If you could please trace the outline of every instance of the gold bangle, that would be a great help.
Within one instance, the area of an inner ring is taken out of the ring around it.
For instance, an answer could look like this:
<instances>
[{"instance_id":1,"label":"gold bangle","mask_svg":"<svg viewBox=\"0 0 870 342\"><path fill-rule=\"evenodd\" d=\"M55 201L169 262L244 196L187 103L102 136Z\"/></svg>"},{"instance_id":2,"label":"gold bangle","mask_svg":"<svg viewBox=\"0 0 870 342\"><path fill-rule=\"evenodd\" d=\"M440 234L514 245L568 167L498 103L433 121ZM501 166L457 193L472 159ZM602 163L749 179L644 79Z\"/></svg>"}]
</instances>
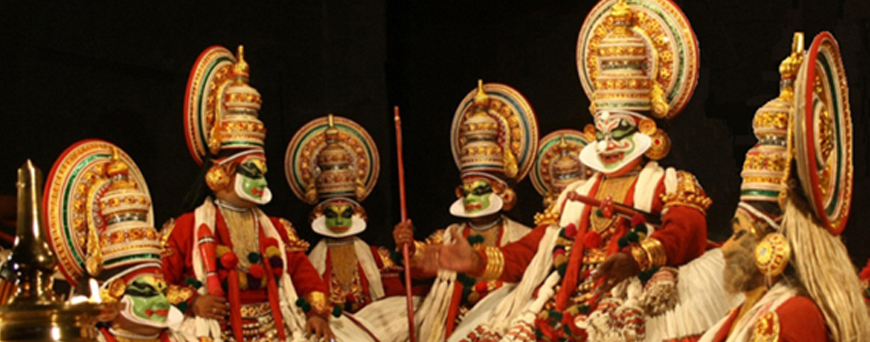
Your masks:
<instances>
[{"instance_id":1,"label":"gold bangle","mask_svg":"<svg viewBox=\"0 0 870 342\"><path fill-rule=\"evenodd\" d=\"M638 265L641 271L645 271L649 269L651 265L651 261L649 256L647 252L642 248L636 245L630 247L631 255Z\"/></svg>"},{"instance_id":2,"label":"gold bangle","mask_svg":"<svg viewBox=\"0 0 870 342\"><path fill-rule=\"evenodd\" d=\"M661 242L654 238L648 238L640 242L640 247L645 251L648 256L650 263L650 267L661 267L667 265L667 255Z\"/></svg>"},{"instance_id":3,"label":"gold bangle","mask_svg":"<svg viewBox=\"0 0 870 342\"><path fill-rule=\"evenodd\" d=\"M330 303L327 297L324 293L317 291L313 291L306 295L306 299L311 307L311 313L320 315L324 316L328 316L331 311L329 307Z\"/></svg>"},{"instance_id":4,"label":"gold bangle","mask_svg":"<svg viewBox=\"0 0 870 342\"><path fill-rule=\"evenodd\" d=\"M487 257L487 261L486 265L485 270L481 278L488 280L495 280L500 278L503 272L504 268L504 256L502 252L499 248L490 246L484 248L483 251Z\"/></svg>"}]
</instances>

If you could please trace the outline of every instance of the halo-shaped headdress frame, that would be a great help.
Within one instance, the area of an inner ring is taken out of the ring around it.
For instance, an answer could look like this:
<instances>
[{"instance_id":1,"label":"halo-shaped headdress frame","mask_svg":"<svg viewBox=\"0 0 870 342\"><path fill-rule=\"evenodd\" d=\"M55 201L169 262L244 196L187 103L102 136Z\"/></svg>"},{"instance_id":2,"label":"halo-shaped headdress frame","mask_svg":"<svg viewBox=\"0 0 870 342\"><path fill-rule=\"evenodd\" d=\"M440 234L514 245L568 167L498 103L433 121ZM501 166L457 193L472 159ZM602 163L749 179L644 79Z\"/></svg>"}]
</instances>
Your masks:
<instances>
[{"instance_id":1,"label":"halo-shaped headdress frame","mask_svg":"<svg viewBox=\"0 0 870 342\"><path fill-rule=\"evenodd\" d=\"M850 208L853 188L853 173L852 128L848 94L848 87L843 64L837 42L829 32L823 32L815 37L798 74L795 85L795 113L792 124L794 148L798 176L814 211L822 224L834 235L840 234L846 226Z\"/></svg>"},{"instance_id":2,"label":"halo-shaped headdress frame","mask_svg":"<svg viewBox=\"0 0 870 342\"><path fill-rule=\"evenodd\" d=\"M223 110L220 105L223 92L231 77L230 73L233 65L236 61L235 56L224 47L215 45L208 48L199 55L191 71L188 81L186 91L184 113L184 125L186 141L192 157L198 165L202 166L209 148L208 143L212 128L220 115L219 111Z\"/></svg>"},{"instance_id":3,"label":"halo-shaped headdress frame","mask_svg":"<svg viewBox=\"0 0 870 342\"><path fill-rule=\"evenodd\" d=\"M580 151L589 143L586 139L586 135L582 132L571 129L560 129L549 134L542 138L538 144L537 158L532 168L530 177L533 185L538 193L545 196L550 193L553 183L551 178L553 175L552 164L561 154L559 146L563 139L567 145L568 153L577 160L577 163L582 165L579 158Z\"/></svg>"},{"instance_id":4,"label":"halo-shaped headdress frame","mask_svg":"<svg viewBox=\"0 0 870 342\"><path fill-rule=\"evenodd\" d=\"M509 146L517 162L517 175L508 181L518 183L527 176L533 165L539 137L537 119L531 106L524 96L517 90L507 85L498 83L487 83L482 85L482 89L490 98L490 108L489 113L497 113L499 117L495 118L499 125L498 144L504 148L505 139L509 138L512 140ZM458 168L462 169L460 161L462 147L460 129L469 112L473 111L474 98L479 89L474 88L462 99L455 112L451 128L451 147L455 163Z\"/></svg>"},{"instance_id":5,"label":"halo-shaped headdress frame","mask_svg":"<svg viewBox=\"0 0 870 342\"><path fill-rule=\"evenodd\" d=\"M632 12L632 30L642 36L646 44L649 61L644 64L644 71L662 86L669 111L664 117L669 120L677 116L690 99L697 83L699 66L699 47L697 39L688 20L679 7L669 0L626 0ZM576 54L576 62L580 80L588 98L593 99L595 79L599 73L596 50L602 38L608 35L614 26L610 13L611 8L616 4L618 0L603 0L596 5L587 16L583 24L578 38Z\"/></svg>"},{"instance_id":6,"label":"halo-shaped headdress frame","mask_svg":"<svg viewBox=\"0 0 870 342\"><path fill-rule=\"evenodd\" d=\"M309 204L317 204L306 199L306 188L317 178L317 159L320 153L327 145L325 132L328 127L328 116L313 119L298 130L289 143L285 153L285 176L294 194L299 198ZM375 142L366 130L359 124L349 119L338 116L333 116L335 129L338 129L338 142L341 147L347 150L352 158L351 163L355 169L356 175L361 182L364 190L357 201L362 201L370 194L377 182L380 167L379 154Z\"/></svg>"},{"instance_id":7,"label":"halo-shaped headdress frame","mask_svg":"<svg viewBox=\"0 0 870 342\"><path fill-rule=\"evenodd\" d=\"M108 189L111 182L104 174L104 170L111 161L113 150L117 151L118 158L128 166L128 180L135 183L147 197L147 201L151 204L151 196L141 171L128 154L110 142L94 139L87 139L76 143L65 150L55 162L49 174L44 191L43 206L50 244L59 262L59 269L71 286L76 286L78 280L87 273L86 266L89 224L94 224L98 232L107 224L99 213L99 197ZM153 228L153 207L148 211L147 222Z\"/></svg>"}]
</instances>

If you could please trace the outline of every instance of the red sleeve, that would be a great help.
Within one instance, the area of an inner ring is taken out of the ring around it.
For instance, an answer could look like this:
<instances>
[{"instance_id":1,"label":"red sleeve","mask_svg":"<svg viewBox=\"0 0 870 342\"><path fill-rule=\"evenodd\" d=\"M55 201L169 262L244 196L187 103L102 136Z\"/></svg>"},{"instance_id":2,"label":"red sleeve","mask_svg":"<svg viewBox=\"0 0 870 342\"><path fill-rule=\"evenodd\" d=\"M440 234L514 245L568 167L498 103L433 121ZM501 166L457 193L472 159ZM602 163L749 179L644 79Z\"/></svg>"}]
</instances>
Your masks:
<instances>
[{"instance_id":1,"label":"red sleeve","mask_svg":"<svg viewBox=\"0 0 870 342\"><path fill-rule=\"evenodd\" d=\"M674 205L670 207L664 216L662 226L650 236L660 241L667 255L667 264L670 266L680 266L698 257L703 254L705 249L707 240L706 219L705 215L696 209L692 208Z\"/></svg>"},{"instance_id":2,"label":"red sleeve","mask_svg":"<svg viewBox=\"0 0 870 342\"><path fill-rule=\"evenodd\" d=\"M793 342L823 342L827 341L827 333L824 318L816 305L810 298L803 296L796 296L784 303L776 309L776 313L779 319L780 327L780 341Z\"/></svg>"},{"instance_id":3,"label":"red sleeve","mask_svg":"<svg viewBox=\"0 0 870 342\"><path fill-rule=\"evenodd\" d=\"M382 247L369 246L374 259L376 262L384 289L385 297L398 296L405 296L405 287L400 276L402 270L389 259L389 250Z\"/></svg>"},{"instance_id":4,"label":"red sleeve","mask_svg":"<svg viewBox=\"0 0 870 342\"><path fill-rule=\"evenodd\" d=\"M179 285L184 285L185 280L187 273L191 273L189 265L191 264L191 248L193 248L193 237L194 215L192 212L180 216L176 221L169 234L166 248L163 252L162 260L163 274L165 279L168 284Z\"/></svg>"},{"instance_id":5,"label":"red sleeve","mask_svg":"<svg viewBox=\"0 0 870 342\"><path fill-rule=\"evenodd\" d=\"M288 248L286 255L287 259L286 269L291 277L294 286L299 296L307 296L310 292L317 291L325 294L329 292L326 284L322 279L305 254L305 250ZM291 246L300 244L292 239L298 239L291 227L286 227L279 218L269 217L281 237L285 245ZM293 237L288 235L292 231Z\"/></svg>"},{"instance_id":6,"label":"red sleeve","mask_svg":"<svg viewBox=\"0 0 870 342\"><path fill-rule=\"evenodd\" d=\"M537 252L540 241L546 232L548 226L542 225L534 229L522 238L499 248L503 255L504 261L504 268L499 280L506 282L518 282L522 277L531 260ZM483 273L488 260L486 256L482 251L477 251L483 262L481 268L472 272L471 276L481 276Z\"/></svg>"},{"instance_id":7,"label":"red sleeve","mask_svg":"<svg viewBox=\"0 0 870 342\"><path fill-rule=\"evenodd\" d=\"M668 266L680 266L702 255L707 247L707 226L705 213L696 208L676 204L670 206L662 219L662 225L650 237L657 239L662 245L666 253ZM653 202L653 212L662 212L664 205L660 195L665 193L664 178L657 187ZM706 196L692 175L700 196Z\"/></svg>"}]
</instances>

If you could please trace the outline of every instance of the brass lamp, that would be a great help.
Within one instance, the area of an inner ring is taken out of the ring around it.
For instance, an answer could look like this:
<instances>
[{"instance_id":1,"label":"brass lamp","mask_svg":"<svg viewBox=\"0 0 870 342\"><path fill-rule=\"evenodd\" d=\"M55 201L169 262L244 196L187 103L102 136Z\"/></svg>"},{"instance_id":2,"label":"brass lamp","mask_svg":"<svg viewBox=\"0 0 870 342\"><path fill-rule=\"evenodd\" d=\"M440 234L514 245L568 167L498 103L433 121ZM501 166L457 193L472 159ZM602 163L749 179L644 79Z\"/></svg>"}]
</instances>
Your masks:
<instances>
[{"instance_id":1,"label":"brass lamp","mask_svg":"<svg viewBox=\"0 0 870 342\"><path fill-rule=\"evenodd\" d=\"M87 300L79 300L79 303L59 301L52 289L53 280L52 276L56 269L57 261L46 239L42 211L42 173L29 159L18 171L18 212L17 233L12 252L7 263L14 275L16 290L8 304L0 307L0 342L13 341L62 341L66 342L95 341L98 333L95 327L99 317L110 316L118 310L117 306L100 303L98 290Z\"/></svg>"}]
</instances>

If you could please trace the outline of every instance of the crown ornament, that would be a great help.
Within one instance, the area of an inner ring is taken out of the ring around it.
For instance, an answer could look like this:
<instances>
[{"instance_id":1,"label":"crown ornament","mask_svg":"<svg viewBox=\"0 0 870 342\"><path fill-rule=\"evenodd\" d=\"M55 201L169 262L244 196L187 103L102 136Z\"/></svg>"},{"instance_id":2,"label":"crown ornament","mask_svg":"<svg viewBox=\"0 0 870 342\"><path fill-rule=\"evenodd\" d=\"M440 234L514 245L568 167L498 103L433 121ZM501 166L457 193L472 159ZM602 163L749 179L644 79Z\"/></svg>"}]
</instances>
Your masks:
<instances>
[{"instance_id":1,"label":"crown ornament","mask_svg":"<svg viewBox=\"0 0 870 342\"><path fill-rule=\"evenodd\" d=\"M350 119L330 114L325 117L315 119L303 126L294 136L287 148L285 155L285 175L295 195L308 204L314 204L332 199L340 198L355 201L363 201L370 193L377 181L379 170L379 155L374 141L364 128Z\"/></svg>"},{"instance_id":2,"label":"crown ornament","mask_svg":"<svg viewBox=\"0 0 870 342\"><path fill-rule=\"evenodd\" d=\"M753 121L753 131L759 142L747 152L741 175L743 179L741 186L741 201L778 202L786 187L786 183L788 178L791 158L789 154L789 119L793 115L794 85L797 71L802 61L804 48L803 33L796 33L793 40L792 51L788 57L781 62L779 70L781 74L780 93L778 97L766 103L756 111Z\"/></svg>"},{"instance_id":3,"label":"crown ornament","mask_svg":"<svg viewBox=\"0 0 870 342\"><path fill-rule=\"evenodd\" d=\"M583 89L590 100L590 112L594 117L604 112L616 112L629 113L637 119L641 134L650 136L652 144L645 154L648 158L655 160L662 159L669 153L671 144L668 134L656 125L654 119L671 120L678 116L690 98L697 83L699 64L698 42L689 23L680 9L673 2L666 0L601 0L586 17L580 32L577 45L577 67Z\"/></svg>"},{"instance_id":4,"label":"crown ornament","mask_svg":"<svg viewBox=\"0 0 870 342\"><path fill-rule=\"evenodd\" d=\"M760 108L753 119L753 127L758 143L747 152L742 172L741 203L757 201L778 203L782 207L787 199L790 187L799 187L808 200L813 212L823 226L833 235L839 235L845 228L849 213L853 188L853 162L851 117L845 73L837 42L829 32L822 32L815 37L808 51L804 51L804 38L802 32L794 35L791 54L780 64L780 95ZM760 213L769 216L773 213Z\"/></svg>"},{"instance_id":5,"label":"crown ornament","mask_svg":"<svg viewBox=\"0 0 870 342\"><path fill-rule=\"evenodd\" d=\"M225 48L220 46L213 46L205 50L198 58L189 77L185 102L185 130L189 149L196 162L202 166L204 158L210 156L218 160L247 150L263 150L266 128L257 116L263 102L259 92L249 85L250 67L244 58L244 47L239 45L236 57Z\"/></svg>"},{"instance_id":6,"label":"crown ornament","mask_svg":"<svg viewBox=\"0 0 870 342\"><path fill-rule=\"evenodd\" d=\"M456 164L463 176L485 174L510 183L516 183L527 175L533 162L533 156L537 143L537 123L532 108L521 94L509 86L493 83L484 84L482 80L478 80L478 86L467 95L461 102L455 113L451 133L451 144Z\"/></svg>"},{"instance_id":7,"label":"crown ornament","mask_svg":"<svg viewBox=\"0 0 870 342\"><path fill-rule=\"evenodd\" d=\"M99 140L85 140L71 146L56 161L49 176L44 196L50 241L59 261L60 270L73 286L85 274L103 279L108 275L126 274L131 268L148 269L155 274L160 274L161 256L160 236L153 226L152 204L147 186L138 168L129 156L113 144Z\"/></svg>"},{"instance_id":8,"label":"crown ornament","mask_svg":"<svg viewBox=\"0 0 870 342\"><path fill-rule=\"evenodd\" d=\"M532 183L538 193L544 197L544 206L548 207L568 185L582 179L586 179L591 172L582 163L579 158L579 152L590 142L586 138L585 133L570 129L563 129L552 132L539 141L538 146L537 159L531 171L531 176Z\"/></svg>"}]
</instances>

